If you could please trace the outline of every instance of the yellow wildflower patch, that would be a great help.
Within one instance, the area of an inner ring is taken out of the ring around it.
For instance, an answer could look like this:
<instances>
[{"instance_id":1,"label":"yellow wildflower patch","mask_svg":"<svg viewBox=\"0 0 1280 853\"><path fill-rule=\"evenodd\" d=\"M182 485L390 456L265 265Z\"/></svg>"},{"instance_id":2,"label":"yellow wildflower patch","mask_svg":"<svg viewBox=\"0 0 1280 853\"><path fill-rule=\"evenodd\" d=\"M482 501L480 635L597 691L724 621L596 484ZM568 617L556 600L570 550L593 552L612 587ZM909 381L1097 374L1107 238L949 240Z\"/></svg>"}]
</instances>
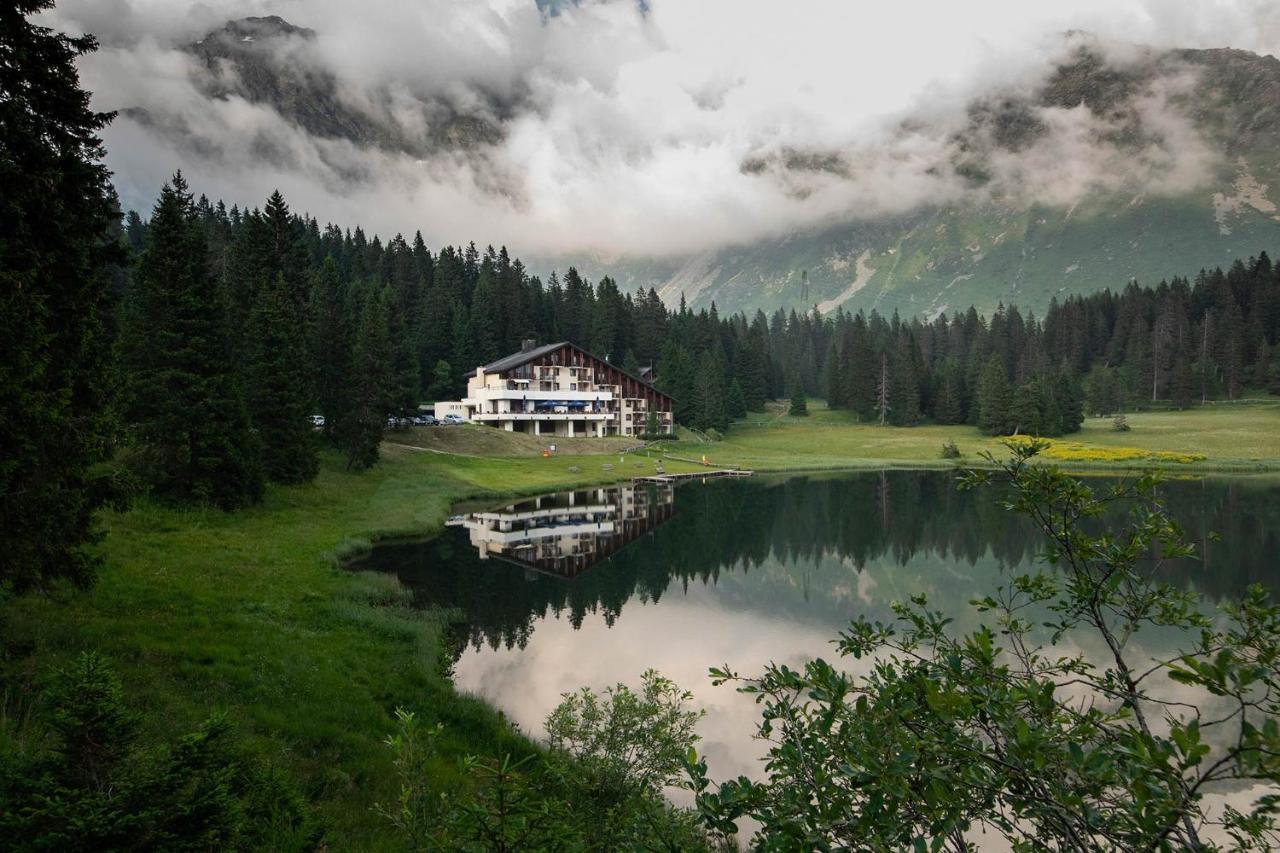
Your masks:
<instances>
[{"instance_id":1,"label":"yellow wildflower patch","mask_svg":"<svg viewBox=\"0 0 1280 853\"><path fill-rule=\"evenodd\" d=\"M1010 436L1004 440L1014 443L1028 443L1034 440L1047 445L1040 455L1046 458L1063 461L1104 462L1125 462L1187 464L1207 459L1204 454L1149 450L1133 447L1087 445L1082 443L1062 441L1051 439L1038 439L1028 436Z\"/></svg>"}]
</instances>

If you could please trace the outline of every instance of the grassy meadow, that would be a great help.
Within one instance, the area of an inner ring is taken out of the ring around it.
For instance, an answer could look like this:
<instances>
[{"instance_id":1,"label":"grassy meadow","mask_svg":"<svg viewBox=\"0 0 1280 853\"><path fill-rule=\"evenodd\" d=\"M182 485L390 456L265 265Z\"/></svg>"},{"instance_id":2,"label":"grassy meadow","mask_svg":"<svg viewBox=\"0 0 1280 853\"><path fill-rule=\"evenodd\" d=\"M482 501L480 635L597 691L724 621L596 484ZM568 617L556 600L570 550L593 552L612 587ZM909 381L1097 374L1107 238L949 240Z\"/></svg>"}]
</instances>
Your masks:
<instances>
[{"instance_id":1,"label":"grassy meadow","mask_svg":"<svg viewBox=\"0 0 1280 853\"><path fill-rule=\"evenodd\" d=\"M395 797L390 751L382 744L399 705L446 724L438 777L447 785L460 754L535 750L533 743L508 727L497 710L455 692L441 668L443 615L414 611L394 578L344 571L338 561L380 537L429 534L439 529L454 502L621 480L654 470L655 449L619 456L628 441L560 441L565 452L543 459L539 440L468 426L390 433L379 465L364 474L348 473L335 455L325 455L320 476L312 485L270 488L262 505L234 513L166 508L143 500L127 512L104 516L103 571L93 590L11 600L0 604L0 638L9 655L0 662L18 688L1 704L9 731L19 731L45 672L85 649L98 649L114 661L132 701L155 734L185 733L215 710L226 710L251 748L292 775L317 807L333 850L395 849L397 844L372 806ZM675 456L766 471L955 464L940 458L941 443L951 438L971 462L981 450L1002 451L998 442L968 427L885 428L861 424L814 401L808 418L790 418L780 406L735 425L724 442L661 442L666 472L704 470ZM1181 470L1280 471L1280 403L1259 401L1178 412L1130 414L1131 432L1114 432L1110 420L1091 419L1071 442L1086 447L1204 454Z\"/></svg>"},{"instance_id":2,"label":"grassy meadow","mask_svg":"<svg viewBox=\"0 0 1280 853\"><path fill-rule=\"evenodd\" d=\"M925 426L897 428L858 422L850 412L828 410L821 401L810 401L808 417L788 417L786 403L772 404L766 413L750 413L745 421L735 424L723 441L707 443L689 437L669 447L669 453L699 460L704 453L712 464L733 465L756 470L806 470L894 466L952 466L956 462L940 457L943 442L954 441L963 455L960 463L979 463L981 452L1005 453L1001 438L984 436L972 426ZM1130 432L1116 432L1111 418L1087 418L1080 432L1056 441L1046 457L1057 465L1084 470L1163 466L1175 471L1189 470L1245 473L1280 471L1280 399L1259 398L1214 404L1185 411L1152 411L1127 414Z\"/></svg>"}]
</instances>

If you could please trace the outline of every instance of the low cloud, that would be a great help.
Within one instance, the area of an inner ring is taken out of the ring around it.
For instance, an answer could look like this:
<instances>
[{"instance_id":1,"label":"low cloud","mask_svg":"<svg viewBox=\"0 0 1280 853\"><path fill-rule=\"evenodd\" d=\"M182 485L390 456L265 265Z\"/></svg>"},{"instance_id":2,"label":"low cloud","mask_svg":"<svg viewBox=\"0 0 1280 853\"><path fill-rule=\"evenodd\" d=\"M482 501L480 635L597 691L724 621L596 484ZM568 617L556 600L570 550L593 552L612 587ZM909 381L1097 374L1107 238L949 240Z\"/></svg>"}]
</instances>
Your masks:
<instances>
[{"instance_id":1,"label":"low cloud","mask_svg":"<svg viewBox=\"0 0 1280 853\"><path fill-rule=\"evenodd\" d=\"M908 0L869 13L841 0L801 0L783 7L757 0L587 0L558 3L554 16L531 0L490 0L482 3L309 0L65 0L47 17L54 26L98 34L103 49L83 62L83 77L99 108L125 110L106 134L110 163L126 205L146 209L169 173L181 167L199 190L231 202L256 206L277 186L296 208L344 225L359 224L384 234L421 229L429 242L504 242L520 253L682 254L760 239L843 219L886 215L969 199L1073 205L1093 191L1180 192L1206 183L1218 156L1181 105L1197 82L1196 69L1168 67L1135 81L1116 110L1035 100L1060 64L1077 58L1081 37L1063 37L1069 28L1091 31L1089 47L1123 70L1150 60L1143 48L1235 46L1273 54L1280 43L1280 12L1272 2L1081 1L1068 10L1039 10L1006 0L957 5ZM270 14L314 32L261 40L238 35L244 50L261 50L269 74L248 78L234 62L206 61L187 47L234 19ZM327 93L321 109L298 101L313 90ZM990 117L975 113L975 103L990 105Z\"/></svg>"}]
</instances>

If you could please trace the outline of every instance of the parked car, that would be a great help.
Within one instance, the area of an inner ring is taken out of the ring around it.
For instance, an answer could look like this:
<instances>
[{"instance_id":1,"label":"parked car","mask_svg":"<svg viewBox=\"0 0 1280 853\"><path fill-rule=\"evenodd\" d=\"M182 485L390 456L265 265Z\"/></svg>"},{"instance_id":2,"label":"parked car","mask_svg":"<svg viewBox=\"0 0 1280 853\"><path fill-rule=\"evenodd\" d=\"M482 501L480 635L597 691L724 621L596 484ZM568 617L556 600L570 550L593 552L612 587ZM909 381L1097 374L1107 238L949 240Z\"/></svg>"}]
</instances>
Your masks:
<instances>
[{"instance_id":1,"label":"parked car","mask_svg":"<svg viewBox=\"0 0 1280 853\"><path fill-rule=\"evenodd\" d=\"M323 429L326 423L325 417L322 415L316 414L308 417L314 429Z\"/></svg>"},{"instance_id":2,"label":"parked car","mask_svg":"<svg viewBox=\"0 0 1280 853\"><path fill-rule=\"evenodd\" d=\"M433 426L438 423L436 419L433 415L425 414L420 414L412 417L412 423L416 426Z\"/></svg>"},{"instance_id":3,"label":"parked car","mask_svg":"<svg viewBox=\"0 0 1280 853\"><path fill-rule=\"evenodd\" d=\"M459 425L465 423L464 419L459 415L450 413L444 416L442 423L446 425Z\"/></svg>"}]
</instances>

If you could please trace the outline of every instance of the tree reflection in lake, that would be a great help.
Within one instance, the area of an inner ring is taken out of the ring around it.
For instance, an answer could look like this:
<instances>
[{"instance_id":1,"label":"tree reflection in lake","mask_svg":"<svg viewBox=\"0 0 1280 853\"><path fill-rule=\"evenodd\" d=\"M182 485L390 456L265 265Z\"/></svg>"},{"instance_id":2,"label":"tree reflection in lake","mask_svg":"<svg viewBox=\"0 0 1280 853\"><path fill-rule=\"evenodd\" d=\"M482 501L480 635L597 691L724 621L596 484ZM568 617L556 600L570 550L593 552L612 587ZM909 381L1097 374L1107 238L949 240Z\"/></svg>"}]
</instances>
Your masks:
<instances>
[{"instance_id":1,"label":"tree reflection in lake","mask_svg":"<svg viewBox=\"0 0 1280 853\"><path fill-rule=\"evenodd\" d=\"M540 735L542 719L565 691L633 679L650 666L692 690L708 709L703 746L725 776L749 771L758 749L749 742L756 708L749 698L709 687L706 668L723 663L749 673L770 660L793 663L832 653L829 642L857 613L887 620L890 603L920 592L955 617L960 631L977 623L969 600L992 591L1004 570L1027 566L1041 545L1028 524L1002 509L1000 495L990 490L959 491L950 472L891 471L849 475L714 480L671 488L629 486L581 491L467 515L430 542L381 544L351 567L395 572L422 605L457 609L454 678L459 688L482 695L502 708L527 731ZM1160 496L1205 559L1165 567L1170 576L1203 592L1211 602L1232 596L1254 581L1280 587L1280 483L1239 478L1164 483ZM1151 636L1144 640L1153 650L1171 648L1176 638Z\"/></svg>"},{"instance_id":2,"label":"tree reflection in lake","mask_svg":"<svg viewBox=\"0 0 1280 853\"><path fill-rule=\"evenodd\" d=\"M976 570L995 581L988 569L1027 566L1040 546L1029 524L1002 509L999 495L989 491L958 491L953 475L940 472L891 471L866 474L769 480L718 480L679 488L651 484L616 486L553 494L453 518L444 534L428 542L387 542L351 566L395 572L421 605L455 608L465 615L467 640L477 646L524 646L539 619L564 615L576 628L590 612L613 624L628 601L658 602L675 582L682 593L691 582L722 587L725 604L806 618L835 617L841 624L854 613L854 598L869 606L868 590L897 590L897 596L970 584ZM1168 566L1171 576L1217 600L1237 593L1253 582L1276 585L1280 539L1280 484L1227 480L1171 481L1161 487L1161 498L1205 559Z\"/></svg>"}]
</instances>

